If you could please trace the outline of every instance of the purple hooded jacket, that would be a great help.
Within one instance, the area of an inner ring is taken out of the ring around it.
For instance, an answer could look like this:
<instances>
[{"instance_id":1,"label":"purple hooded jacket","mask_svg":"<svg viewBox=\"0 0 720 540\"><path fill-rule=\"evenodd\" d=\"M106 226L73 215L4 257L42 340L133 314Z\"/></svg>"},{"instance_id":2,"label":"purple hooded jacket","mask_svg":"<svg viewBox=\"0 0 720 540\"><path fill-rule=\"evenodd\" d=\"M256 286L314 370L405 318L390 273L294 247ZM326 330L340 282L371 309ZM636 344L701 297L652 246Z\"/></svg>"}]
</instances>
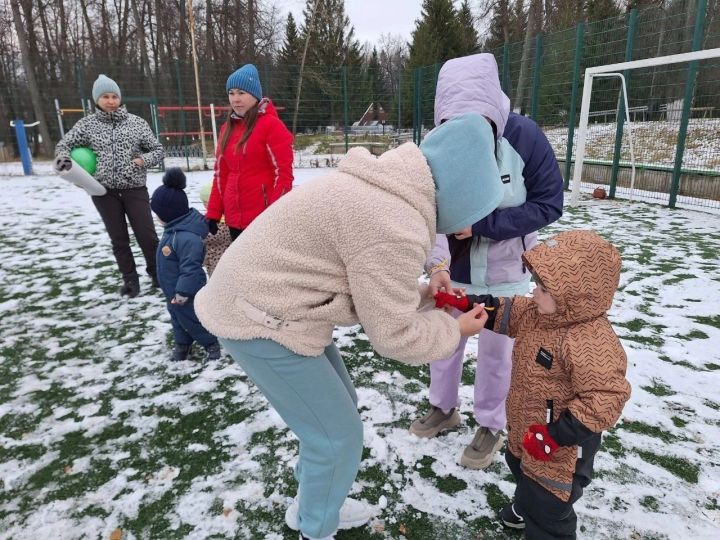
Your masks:
<instances>
[{"instance_id":1,"label":"purple hooded jacket","mask_svg":"<svg viewBox=\"0 0 720 540\"><path fill-rule=\"evenodd\" d=\"M435 124L464 113L473 112L480 113L494 124L497 138L496 157L505 191L504 199L496 210L472 226L473 237L460 241L449 235L448 240L451 263L451 277L456 282L469 285L468 293L510 294L505 286L518 284L526 286L528 275L520 257L523 252L536 244L537 231L562 216L563 194L563 181L553 150L544 134L534 121L526 117L510 112L510 101L500 87L497 64L492 54L477 54L451 60L445 63L439 72L435 101ZM446 258L448 253L440 241L429 258L436 261Z\"/></svg>"}]
</instances>

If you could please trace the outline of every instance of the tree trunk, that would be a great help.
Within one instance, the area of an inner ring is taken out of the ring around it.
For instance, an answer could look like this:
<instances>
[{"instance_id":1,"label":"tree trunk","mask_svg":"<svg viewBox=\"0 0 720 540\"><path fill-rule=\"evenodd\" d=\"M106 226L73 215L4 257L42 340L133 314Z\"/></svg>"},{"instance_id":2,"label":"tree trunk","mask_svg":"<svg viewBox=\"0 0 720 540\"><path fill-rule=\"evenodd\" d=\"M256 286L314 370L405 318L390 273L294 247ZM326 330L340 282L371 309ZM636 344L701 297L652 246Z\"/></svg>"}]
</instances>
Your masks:
<instances>
[{"instance_id":1,"label":"tree trunk","mask_svg":"<svg viewBox=\"0 0 720 540\"><path fill-rule=\"evenodd\" d=\"M206 49L207 60L211 63L217 58L214 32L213 25L213 17L212 0L206 0L206 19L205 23L206 27L205 33L206 37L206 43L207 51Z\"/></svg>"},{"instance_id":2,"label":"tree trunk","mask_svg":"<svg viewBox=\"0 0 720 540\"><path fill-rule=\"evenodd\" d=\"M297 119L299 108L302 86L305 62L306 60L309 42L313 31L318 0L316 0L310 15L310 20L306 32L307 32L303 52L301 59L300 69L298 79L298 85L293 115L292 132L295 136L297 125Z\"/></svg>"},{"instance_id":3,"label":"tree trunk","mask_svg":"<svg viewBox=\"0 0 720 540\"><path fill-rule=\"evenodd\" d=\"M255 63L256 59L255 42L255 5L254 0L247 0L248 22L248 35L247 44L248 42L247 55L250 63Z\"/></svg>"},{"instance_id":4,"label":"tree trunk","mask_svg":"<svg viewBox=\"0 0 720 540\"><path fill-rule=\"evenodd\" d=\"M526 81L529 76L529 68L532 45L534 36L540 28L539 22L542 18L542 0L532 0L529 8L526 29L523 46L520 70L514 103L513 104L513 109L522 113L525 109L524 102L526 99L525 91Z\"/></svg>"},{"instance_id":5,"label":"tree trunk","mask_svg":"<svg viewBox=\"0 0 720 540\"><path fill-rule=\"evenodd\" d=\"M660 26L658 32L658 42L655 56L657 57L662 56L662 51L664 43L667 20L667 13L665 9L664 1L659 5L661 12L664 16L660 20ZM657 74L657 66L652 68L652 72L649 95L650 99L650 113L654 112L660 101L659 96L654 96L655 89L655 85Z\"/></svg>"},{"instance_id":6,"label":"tree trunk","mask_svg":"<svg viewBox=\"0 0 720 540\"><path fill-rule=\"evenodd\" d=\"M87 8L87 4L85 0L80 0L80 2L83 18L85 22L85 27L87 30L89 43L90 43L92 54L93 59L98 59L97 41L93 31L93 26L90 20Z\"/></svg>"},{"instance_id":7,"label":"tree trunk","mask_svg":"<svg viewBox=\"0 0 720 540\"><path fill-rule=\"evenodd\" d=\"M138 37L140 52L141 70L143 81L143 93L145 80L148 84L150 89L150 95L154 97L157 95L149 62L147 45L146 41L145 26L138 7L138 2L132 2L132 8L136 30Z\"/></svg>"},{"instance_id":8,"label":"tree trunk","mask_svg":"<svg viewBox=\"0 0 720 540\"><path fill-rule=\"evenodd\" d=\"M13 18L21 53L36 121L40 121L39 130L42 137L42 153L47 157L52 157L52 146L48 127L43 109L43 105L37 83L33 66L33 60L30 55L28 44L28 40L25 29L26 27L22 19L18 2L10 2L12 8ZM26 26L32 31L32 23Z\"/></svg>"}]
</instances>

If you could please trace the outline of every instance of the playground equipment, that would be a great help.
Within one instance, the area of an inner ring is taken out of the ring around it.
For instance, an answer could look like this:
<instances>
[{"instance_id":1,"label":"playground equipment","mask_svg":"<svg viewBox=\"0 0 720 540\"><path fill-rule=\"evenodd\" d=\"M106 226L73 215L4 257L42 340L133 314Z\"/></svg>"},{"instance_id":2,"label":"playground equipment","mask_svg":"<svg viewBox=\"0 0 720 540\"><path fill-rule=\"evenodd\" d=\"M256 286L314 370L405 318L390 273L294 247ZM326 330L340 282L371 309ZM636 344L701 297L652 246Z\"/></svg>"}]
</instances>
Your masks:
<instances>
[{"instance_id":1,"label":"playground equipment","mask_svg":"<svg viewBox=\"0 0 720 540\"><path fill-rule=\"evenodd\" d=\"M196 112L200 111L203 117L209 117L211 121L214 150L217 151L217 117L222 115L230 110L230 106L215 106L211 104L208 106L159 106L158 109L159 118L164 118L168 112ZM162 137L179 136L201 136L208 132L202 131L188 131L184 129L181 131L171 131L159 132L158 135ZM181 123L184 127L184 114Z\"/></svg>"},{"instance_id":2,"label":"playground equipment","mask_svg":"<svg viewBox=\"0 0 720 540\"><path fill-rule=\"evenodd\" d=\"M54 100L59 129L61 137L65 137L65 130L63 120L63 116L67 114L81 114L85 116L93 111L93 106L91 100L81 100L81 108L62 108L60 105L59 98Z\"/></svg>"},{"instance_id":3,"label":"playground equipment","mask_svg":"<svg viewBox=\"0 0 720 540\"><path fill-rule=\"evenodd\" d=\"M202 157L199 153L193 150L191 145L188 144L187 137L191 138L192 141L199 140L209 132L195 129L187 130L185 112L198 112L204 118L210 118L213 141L214 154L217 150L218 140L218 117L224 117L231 110L229 106L215 106L213 103L206 106L157 106L157 114L160 119L166 118L168 113L182 113L180 120L180 131L156 131L158 137L167 149L178 147L179 157ZM168 144L170 137L183 137L182 145L176 145ZM275 108L279 112L286 110L281 105Z\"/></svg>"},{"instance_id":4,"label":"playground equipment","mask_svg":"<svg viewBox=\"0 0 720 540\"><path fill-rule=\"evenodd\" d=\"M27 136L25 131L25 127L33 127L38 126L40 122L38 121L31 124L25 124L23 120L19 119L15 121L10 121L10 126L15 128L16 136L18 144L18 147L23 167L24 175L29 176L33 174L31 154L27 142Z\"/></svg>"}]
</instances>

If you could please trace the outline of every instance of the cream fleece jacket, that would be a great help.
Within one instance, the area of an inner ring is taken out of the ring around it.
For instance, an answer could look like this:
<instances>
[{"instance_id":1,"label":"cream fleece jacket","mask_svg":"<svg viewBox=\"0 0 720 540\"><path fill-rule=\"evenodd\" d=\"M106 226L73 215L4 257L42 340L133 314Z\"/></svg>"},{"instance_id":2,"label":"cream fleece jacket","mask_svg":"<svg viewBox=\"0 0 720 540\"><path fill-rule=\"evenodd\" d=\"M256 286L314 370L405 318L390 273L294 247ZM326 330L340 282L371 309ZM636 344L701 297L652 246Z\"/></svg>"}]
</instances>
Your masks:
<instances>
[{"instance_id":1,"label":"cream fleece jacket","mask_svg":"<svg viewBox=\"0 0 720 540\"><path fill-rule=\"evenodd\" d=\"M436 224L435 187L430 169L420 150L410 142L376 158L363 148L352 149L340 163L337 171L304 185L284 196L256 219L225 252L208 283L196 296L195 309L202 324L212 333L222 338L243 340L257 338L272 339L300 355L318 356L331 341L334 326L360 323L379 354L407 363L424 363L450 356L460 341L459 323L441 310L417 311L422 299L417 285L427 256L434 244ZM299 321L306 325L302 331L269 328L247 318L237 303L242 298L259 309L284 320Z\"/></svg>"}]
</instances>

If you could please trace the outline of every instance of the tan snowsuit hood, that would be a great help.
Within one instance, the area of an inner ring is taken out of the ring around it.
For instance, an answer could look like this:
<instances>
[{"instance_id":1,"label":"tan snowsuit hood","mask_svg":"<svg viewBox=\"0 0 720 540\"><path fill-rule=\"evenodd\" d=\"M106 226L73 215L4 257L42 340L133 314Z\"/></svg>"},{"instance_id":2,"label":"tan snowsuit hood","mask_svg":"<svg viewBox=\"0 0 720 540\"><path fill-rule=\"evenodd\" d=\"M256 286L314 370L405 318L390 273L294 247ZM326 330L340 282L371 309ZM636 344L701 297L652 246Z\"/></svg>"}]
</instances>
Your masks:
<instances>
[{"instance_id":1,"label":"tan snowsuit hood","mask_svg":"<svg viewBox=\"0 0 720 540\"><path fill-rule=\"evenodd\" d=\"M587 230L575 230L561 233L525 253L523 257L526 266L537 275L546 289L557 303L557 312L552 315L541 315L542 320L541 324L554 327L574 324L599 317L610 309L620 278L621 258L616 248L593 231Z\"/></svg>"}]
</instances>

